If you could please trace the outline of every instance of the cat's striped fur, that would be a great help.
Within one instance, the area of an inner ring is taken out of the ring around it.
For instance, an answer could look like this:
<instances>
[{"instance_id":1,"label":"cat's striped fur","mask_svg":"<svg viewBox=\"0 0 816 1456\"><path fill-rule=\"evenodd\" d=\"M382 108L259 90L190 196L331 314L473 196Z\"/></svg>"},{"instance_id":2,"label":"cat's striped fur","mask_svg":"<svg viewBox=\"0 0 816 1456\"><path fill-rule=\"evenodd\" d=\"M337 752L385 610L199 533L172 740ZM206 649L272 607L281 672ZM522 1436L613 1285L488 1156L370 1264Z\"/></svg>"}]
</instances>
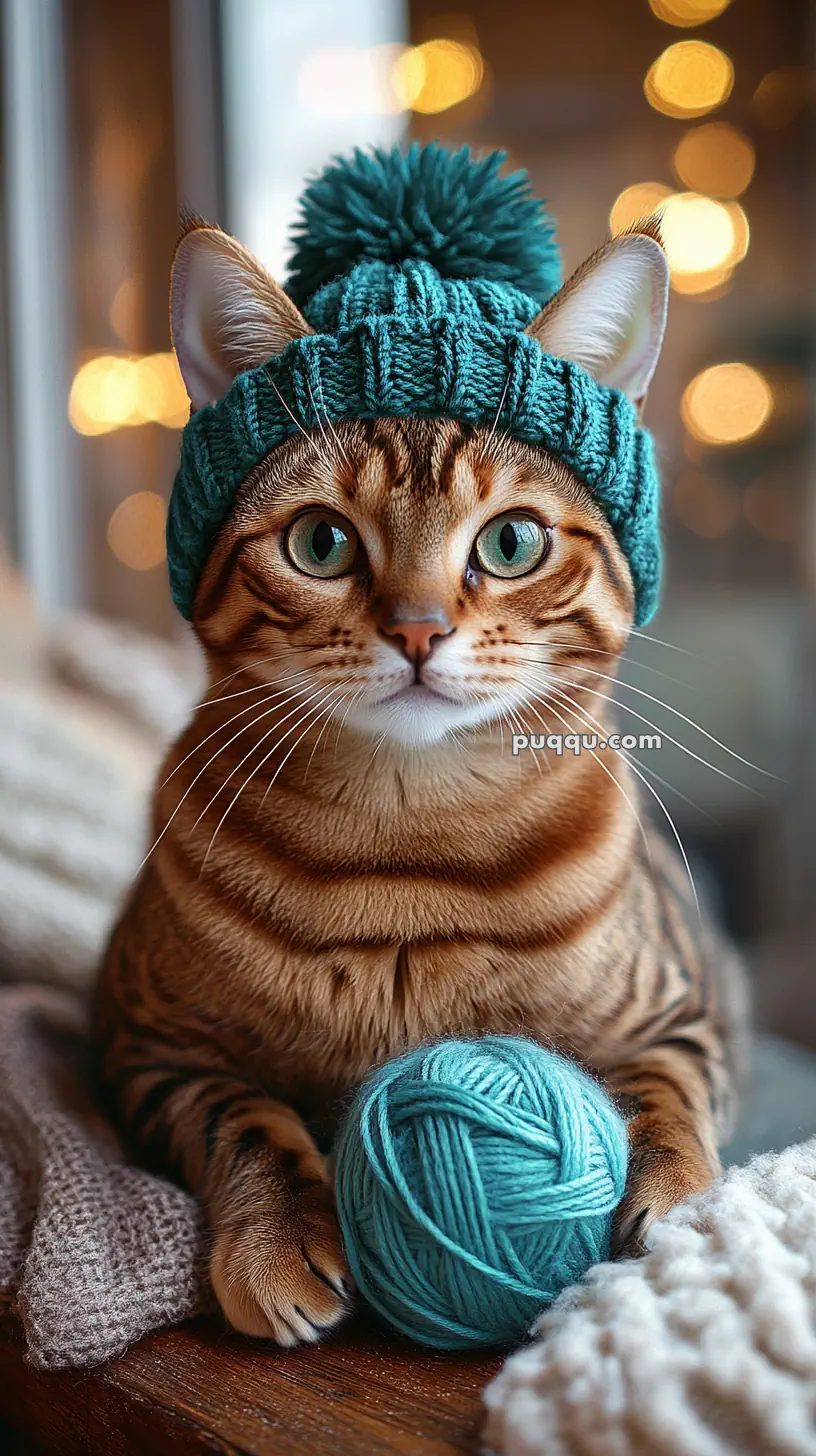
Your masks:
<instances>
[{"instance_id":1,"label":"cat's striped fur","mask_svg":"<svg viewBox=\"0 0 816 1456\"><path fill-rule=\"evenodd\" d=\"M638 785L622 754L511 755L495 721L504 707L503 731L579 731L612 721L607 689L631 625L632 592L628 569L610 527L583 487L543 453L490 432L441 422L349 423L281 447L250 478L217 542L198 594L194 625L208 655L211 686L161 772L154 817L155 843L112 936L97 996L97 1035L102 1078L122 1126L142 1157L184 1179L203 1199L212 1227L212 1275L224 1312L237 1328L287 1343L315 1337L342 1317L350 1298L323 1150L348 1093L372 1065L424 1037L493 1031L525 1033L576 1055L603 1075L631 1109L632 1176L617 1230L621 1246L632 1247L646 1223L710 1180L718 1167L717 1144L731 1116L734 1059L741 1035L739 979L730 954L698 917L683 867L649 823L637 824ZM456 628L429 661L437 685L497 707L490 717L422 747L364 730L361 713L406 666L384 629L404 607L430 604ZM285 559L280 535L299 508L329 505L354 521L370 562L357 574L327 583L300 576ZM551 552L541 568L514 582L479 579L458 568L481 522L523 504L551 527Z\"/></svg>"}]
</instances>

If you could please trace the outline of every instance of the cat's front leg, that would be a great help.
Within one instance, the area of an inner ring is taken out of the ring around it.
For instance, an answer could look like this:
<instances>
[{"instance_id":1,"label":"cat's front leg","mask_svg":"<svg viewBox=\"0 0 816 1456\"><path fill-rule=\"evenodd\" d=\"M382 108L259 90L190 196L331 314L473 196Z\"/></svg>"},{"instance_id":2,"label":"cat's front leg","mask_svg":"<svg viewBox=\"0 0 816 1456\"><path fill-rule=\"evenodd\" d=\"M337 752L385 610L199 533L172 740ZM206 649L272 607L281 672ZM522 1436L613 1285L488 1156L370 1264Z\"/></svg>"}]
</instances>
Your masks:
<instances>
[{"instance_id":1,"label":"cat's front leg","mask_svg":"<svg viewBox=\"0 0 816 1456\"><path fill-rule=\"evenodd\" d=\"M152 1055L142 1067L133 1066L129 1076L116 1078L124 1124L137 1138L144 1152L179 1172L205 1205L211 1230L210 1276L220 1306L231 1326L248 1335L273 1339L283 1346L317 1340L341 1321L350 1310L351 1283L335 1213L331 1182L326 1163L298 1114L287 1105L267 1097L241 1079L222 1072L168 1067L166 1060L159 1071Z\"/></svg>"},{"instance_id":2,"label":"cat's front leg","mask_svg":"<svg viewBox=\"0 0 816 1456\"><path fill-rule=\"evenodd\" d=\"M334 1197L326 1164L298 1115L284 1104L259 1099L233 1116L241 1127L221 1131L221 1146L214 1152L208 1204L213 1231L210 1277L221 1307L230 1324L245 1334L272 1338L285 1347L304 1341L316 1341L343 1319L349 1309L351 1283L334 1208Z\"/></svg>"},{"instance_id":3,"label":"cat's front leg","mask_svg":"<svg viewBox=\"0 0 816 1456\"><path fill-rule=\"evenodd\" d=\"M686 1198L707 1188L721 1170L717 1144L717 1109L714 1088L725 1072L707 1027L685 1028L605 1071L607 1083L629 1103L630 1162L626 1193L616 1217L613 1245L615 1253L636 1254L643 1251L643 1237L650 1225Z\"/></svg>"}]
</instances>

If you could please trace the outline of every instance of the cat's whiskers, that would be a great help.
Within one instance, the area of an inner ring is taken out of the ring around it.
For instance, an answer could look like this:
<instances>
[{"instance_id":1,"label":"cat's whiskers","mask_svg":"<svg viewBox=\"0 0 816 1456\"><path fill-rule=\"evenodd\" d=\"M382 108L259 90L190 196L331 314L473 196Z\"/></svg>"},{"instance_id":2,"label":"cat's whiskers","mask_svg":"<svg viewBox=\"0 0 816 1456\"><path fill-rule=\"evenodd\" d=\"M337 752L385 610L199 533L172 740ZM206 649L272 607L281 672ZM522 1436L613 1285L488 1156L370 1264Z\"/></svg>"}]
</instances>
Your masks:
<instances>
[{"instance_id":1,"label":"cat's whiskers","mask_svg":"<svg viewBox=\"0 0 816 1456\"><path fill-rule=\"evenodd\" d=\"M266 732L256 741L222 781L194 822L189 833L193 832L212 805L244 765L269 737L306 705L325 692L325 684L315 688L312 682L308 686L314 689L303 701L299 702L281 718L277 718ZM263 717L267 717L272 713L277 713L279 708L269 710ZM298 695L303 698L303 692Z\"/></svg>"},{"instance_id":2,"label":"cat's whiskers","mask_svg":"<svg viewBox=\"0 0 816 1456\"><path fill-rule=\"evenodd\" d=\"M516 732L510 717L508 708L498 692L488 693L489 698L497 705L498 711L498 721L500 733L501 749L502 755L504 755L504 723L506 723L512 735Z\"/></svg>"},{"instance_id":3,"label":"cat's whiskers","mask_svg":"<svg viewBox=\"0 0 816 1456\"><path fill-rule=\"evenodd\" d=\"M267 378L279 400L295 426L296 430L302 435L312 448L317 458L331 473L333 462L330 456L326 457L321 451L313 435L306 430L290 408L274 380L268 368L265 372Z\"/></svg>"},{"instance_id":4,"label":"cat's whiskers","mask_svg":"<svg viewBox=\"0 0 816 1456\"><path fill-rule=\"evenodd\" d=\"M555 677L549 669L554 666L539 659L516 659L517 663L527 662L540 669L548 669L548 680L561 683L578 691L585 691L596 697L605 696L619 708L627 712L693 759L714 773L750 793L759 796L759 791L704 758L672 735L663 727L639 712L624 700L604 694L602 689L572 679ZM782 782L777 776L745 759L692 720L671 705L616 676L601 673L586 665L582 664L573 671L592 676L615 685L619 685L649 699L681 719L730 756L758 773Z\"/></svg>"},{"instance_id":5,"label":"cat's whiskers","mask_svg":"<svg viewBox=\"0 0 816 1456\"><path fill-rule=\"evenodd\" d=\"M230 673L208 685L208 692L224 684L244 672L248 672L269 662L281 660L286 657L297 655L303 651L312 650L315 644L308 644L301 647L297 647L263 657L252 662L237 667Z\"/></svg>"},{"instance_id":6,"label":"cat's whiskers","mask_svg":"<svg viewBox=\"0 0 816 1456\"><path fill-rule=\"evenodd\" d=\"M707 730L673 706L640 688L613 676L583 665L580 670L591 675L622 686L663 708L690 726L734 759L758 773L782 783L778 776L746 759L723 743ZM644 723L649 721L643 718ZM648 726L655 727L654 723Z\"/></svg>"},{"instance_id":7,"label":"cat's whiskers","mask_svg":"<svg viewBox=\"0 0 816 1456\"><path fill-rule=\"evenodd\" d=\"M700 915L700 907L694 880L687 854L675 822L661 797L645 777L640 766L627 751L623 750L624 758L630 768L658 803L669 824L681 854L688 878L698 915ZM609 735L604 724L587 709L578 704L574 698L550 679L546 685L570 711L576 714L585 728L594 728L596 733L605 738ZM599 765L615 782L635 814L650 857L648 840L636 809L618 781L592 748L587 750ZM575 725L567 723L550 700L549 694L536 695L537 699L548 705L571 732L575 732ZM673 789L670 784L664 786Z\"/></svg>"},{"instance_id":8,"label":"cat's whiskers","mask_svg":"<svg viewBox=\"0 0 816 1456\"><path fill-rule=\"evenodd\" d=\"M636 820L647 850L647 855L651 858L648 840L641 820L636 807L615 776L590 747L588 751L602 769L612 780L628 804ZM540 703L554 713L561 723L565 725L565 721L546 694L526 690L525 701L549 735L551 730L535 706L535 703ZM546 681L543 686L549 686ZM606 730L602 730L605 736Z\"/></svg>"},{"instance_id":9,"label":"cat's whiskers","mask_svg":"<svg viewBox=\"0 0 816 1456\"><path fill-rule=\"evenodd\" d=\"M719 822L701 806L670 782L657 773L652 767L644 762L638 762L627 748L620 747L617 751L623 755L636 772L643 771L682 801L713 823ZM584 709L602 734L607 735L606 727L589 714L589 709Z\"/></svg>"},{"instance_id":10,"label":"cat's whiskers","mask_svg":"<svg viewBox=\"0 0 816 1456\"><path fill-rule=\"evenodd\" d=\"M195 755L203 746L219 733L224 731L240 718L280 696L285 696L289 689L283 687L269 694L266 698L255 701L240 709L224 722L218 725L202 739L198 740L192 749L171 771L158 787L163 788L189 759ZM310 675L309 670L305 669L300 672L290 676L295 679ZM267 688L272 686L271 682L262 685ZM287 678L276 680L283 683Z\"/></svg>"},{"instance_id":11,"label":"cat's whiskers","mask_svg":"<svg viewBox=\"0 0 816 1456\"><path fill-rule=\"evenodd\" d=\"M523 734L530 738L530 727L516 705L512 711L513 719L520 725ZM539 754L534 754L533 756L536 767L541 777L541 764ZM551 766L548 759L546 759L547 768L551 772ZM532 706L525 701L525 707Z\"/></svg>"},{"instance_id":12,"label":"cat's whiskers","mask_svg":"<svg viewBox=\"0 0 816 1456\"><path fill-rule=\"evenodd\" d=\"M681 854L688 878L698 916L702 920L700 906L695 883L686 851L674 820L661 797L649 782L633 759L627 756L627 763L659 805L670 827ZM584 717L580 708L572 697L559 688L554 688L560 700L564 701L576 712L585 725L594 721L590 714L590 720Z\"/></svg>"},{"instance_id":13,"label":"cat's whiskers","mask_svg":"<svg viewBox=\"0 0 816 1456\"><path fill-rule=\"evenodd\" d=\"M700 655L687 649L652 636L632 627L629 630L629 635L678 652L701 661L703 660Z\"/></svg>"},{"instance_id":14,"label":"cat's whiskers","mask_svg":"<svg viewBox=\"0 0 816 1456\"><path fill-rule=\"evenodd\" d=\"M634 817L644 843L648 859L651 865L651 850L644 826L635 804L617 778L602 760L595 750L591 749L587 750L596 763L610 779L623 797ZM575 728L559 711L548 695L533 694L533 698L552 712L561 724L567 728L570 733L574 732Z\"/></svg>"},{"instance_id":15,"label":"cat's whiskers","mask_svg":"<svg viewBox=\"0 0 816 1456\"><path fill-rule=\"evenodd\" d=\"M716 819L692 799L663 777L647 763L641 761L638 766L657 782L674 794L679 799L711 822L716 823ZM608 729L586 709L585 710L602 735L606 736ZM634 768L637 762L629 750L622 747L618 750Z\"/></svg>"},{"instance_id":16,"label":"cat's whiskers","mask_svg":"<svg viewBox=\"0 0 816 1456\"><path fill-rule=\"evenodd\" d=\"M529 729L521 717L518 704L503 704L499 692L490 693L490 699L498 705L500 711L505 717L509 727L514 734L525 733L529 734Z\"/></svg>"},{"instance_id":17,"label":"cat's whiskers","mask_svg":"<svg viewBox=\"0 0 816 1456\"><path fill-rule=\"evenodd\" d=\"M503 757L504 754L504 729L503 727L504 713L502 701L497 693L492 693L487 689L489 699L497 704L498 708L498 724L500 736L500 750Z\"/></svg>"},{"instance_id":18,"label":"cat's whiskers","mask_svg":"<svg viewBox=\"0 0 816 1456\"><path fill-rule=\"evenodd\" d=\"M387 736L388 736L387 731L384 731L378 738L373 752L367 764L367 769L370 769L371 766Z\"/></svg>"},{"instance_id":19,"label":"cat's whiskers","mask_svg":"<svg viewBox=\"0 0 816 1456\"><path fill-rule=\"evenodd\" d=\"M550 725L545 721L538 710L532 702L529 702L525 697L525 705L537 717L539 722L545 729L548 737L551 731ZM552 765L549 754L546 754L544 760L549 774L553 771Z\"/></svg>"},{"instance_id":20,"label":"cat's whiskers","mask_svg":"<svg viewBox=\"0 0 816 1456\"><path fill-rule=\"evenodd\" d=\"M517 728L513 725L506 706L498 694L494 694L491 699L496 705L498 713L498 720L500 729L501 741L501 748L502 756L504 753L504 738L503 725L506 724L511 735L517 732Z\"/></svg>"},{"instance_id":21,"label":"cat's whiskers","mask_svg":"<svg viewBox=\"0 0 816 1456\"><path fill-rule=\"evenodd\" d=\"M252 686L234 693L223 695L217 698L202 700L197 706L195 710L197 712L216 704L237 699L292 679L305 674L317 675L320 669L330 665L323 663L309 664L309 665L291 674L260 681Z\"/></svg>"},{"instance_id":22,"label":"cat's whiskers","mask_svg":"<svg viewBox=\"0 0 816 1456\"><path fill-rule=\"evenodd\" d=\"M481 459L484 460L491 445L495 437L501 415L505 404L510 382L510 375L508 371L493 422L491 426L490 430L483 443L481 453Z\"/></svg>"},{"instance_id":23,"label":"cat's whiskers","mask_svg":"<svg viewBox=\"0 0 816 1456\"><path fill-rule=\"evenodd\" d=\"M611 700L619 708L625 711L671 743L685 754L711 771L749 793L759 797L759 790L737 778L698 754L672 735L663 727L639 712L625 701L616 698ZM732 757L765 776L773 778L778 777L765 770L759 768L735 753L694 722L658 699L652 698L656 703L674 713L713 742ZM551 681L580 690L582 685L569 679L555 677L550 674ZM632 684L621 684L639 692L643 690L634 689ZM582 672L592 672L592 669L582 668ZM588 691L593 691L589 686L585 685ZM600 695L599 689L594 695Z\"/></svg>"},{"instance_id":24,"label":"cat's whiskers","mask_svg":"<svg viewBox=\"0 0 816 1456\"><path fill-rule=\"evenodd\" d=\"M320 394L320 400L326 427L335 443L342 460L349 470L353 473L354 468L342 442L341 438L332 421L326 408L322 380L318 372L318 383ZM310 382L307 380L310 396L315 413L319 421L320 417L316 408Z\"/></svg>"},{"instance_id":25,"label":"cat's whiskers","mask_svg":"<svg viewBox=\"0 0 816 1456\"><path fill-rule=\"evenodd\" d=\"M355 694L351 698L338 724L338 730L335 737L333 762L336 763L337 753L341 734L348 717L354 706L359 700L367 686L365 680L360 686Z\"/></svg>"},{"instance_id":26,"label":"cat's whiskers","mask_svg":"<svg viewBox=\"0 0 816 1456\"><path fill-rule=\"evenodd\" d=\"M326 697L340 689L330 689L323 696L318 704L307 710L273 746L263 758L248 774L233 796L215 827L199 870L199 879L204 870L218 834L234 806L247 786L260 772L263 767L276 752L280 746L305 720L313 718L317 713L319 721L319 711ZM307 727L281 761L263 797L259 810L263 804L275 778L307 731ZM281 724L275 724L253 748L252 752L259 748L263 743ZM210 801L195 823L194 828L215 800L217 793ZM243 764L251 754L247 754L241 762Z\"/></svg>"},{"instance_id":27,"label":"cat's whiskers","mask_svg":"<svg viewBox=\"0 0 816 1456\"><path fill-rule=\"evenodd\" d=\"M455 741L457 746L463 754L467 753L471 746L466 726L464 725L455 725L450 731L450 735Z\"/></svg>"},{"instance_id":28,"label":"cat's whiskers","mask_svg":"<svg viewBox=\"0 0 816 1456\"><path fill-rule=\"evenodd\" d=\"M296 739L287 752L281 760L267 785L267 790L261 800L261 804L264 805L270 793L272 786L281 770L288 761L299 743L303 743L303 739L319 722L324 715L327 723L331 717L332 713L337 706L337 702L330 702L325 706L318 705L318 708L313 708L311 713L307 713L293 727L299 727L308 715L312 719L300 735ZM342 687L339 689L332 689L332 693L340 692L342 701ZM280 744L275 744L276 751ZM312 761L312 756L308 762Z\"/></svg>"},{"instance_id":29,"label":"cat's whiskers","mask_svg":"<svg viewBox=\"0 0 816 1456\"><path fill-rule=\"evenodd\" d=\"M657 773L652 767L642 760L638 766L653 779L667 789L683 802L714 824L719 824L718 820L705 809L670 782ZM637 761L628 749L618 749L633 767Z\"/></svg>"},{"instance_id":30,"label":"cat's whiskers","mask_svg":"<svg viewBox=\"0 0 816 1456\"><path fill-rule=\"evenodd\" d=\"M570 652L604 656L614 661L617 655L615 650L589 647L582 644L553 641L545 638L540 641L508 640L506 646L551 648L564 649ZM651 665L629 658L620 658L620 665L643 669L677 685L688 689L691 685ZM555 661L554 666L562 665ZM542 659L545 663L548 659Z\"/></svg>"},{"instance_id":31,"label":"cat's whiskers","mask_svg":"<svg viewBox=\"0 0 816 1456\"><path fill-rule=\"evenodd\" d=\"M270 662L282 661L293 657L304 656L308 653L326 651L330 650L333 644L325 639L319 642L307 642L239 666L230 673L208 685L207 693L239 676L243 673L247 673ZM197 706L197 709L208 705L212 702L218 702L235 695L223 695L218 698L209 698L205 696ZM309 664L310 669L316 672L322 665L331 665L318 662ZM272 682L281 680L279 677L260 682L259 686L267 686Z\"/></svg>"},{"instance_id":32,"label":"cat's whiskers","mask_svg":"<svg viewBox=\"0 0 816 1456\"><path fill-rule=\"evenodd\" d=\"M683 802L714 824L718 821L691 798L669 781L664 778L654 769L645 762L640 762L639 767L653 779L671 792ZM585 707L585 711L595 724L602 736L606 736L609 732L603 724L589 713L589 709ZM618 750L633 767L638 763L628 749L621 747ZM560 683L568 680L549 678L554 683ZM617 700L607 698L606 701L618 706ZM590 689L591 696L598 696Z\"/></svg>"},{"instance_id":33,"label":"cat's whiskers","mask_svg":"<svg viewBox=\"0 0 816 1456\"><path fill-rule=\"evenodd\" d=\"M333 709L339 705L334 704L329 710L322 728L316 739L307 762L302 782L303 788L305 786L309 770L317 748L324 735L325 731L332 719ZM343 701L349 694L344 692L339 706L342 706Z\"/></svg>"},{"instance_id":34,"label":"cat's whiskers","mask_svg":"<svg viewBox=\"0 0 816 1456\"><path fill-rule=\"evenodd\" d=\"M334 442L337 438L331 439L328 433L321 413L317 405L310 381L307 376L306 383L311 404L324 444L335 466L342 458Z\"/></svg>"},{"instance_id":35,"label":"cat's whiskers","mask_svg":"<svg viewBox=\"0 0 816 1456\"><path fill-rule=\"evenodd\" d=\"M270 709L242 726L238 733L234 734L230 740L215 751L196 774L175 806L166 823L143 858L137 870L138 875L158 846L171 826L186 800L198 781L224 751L238 738L244 733L255 727L263 719L276 709ZM305 689L288 689L291 696L301 695ZM251 708L258 708L261 704L252 704ZM197 751L201 744L197 744L193 752ZM243 715L239 713L236 717ZM192 755L188 754L187 759Z\"/></svg>"},{"instance_id":36,"label":"cat's whiskers","mask_svg":"<svg viewBox=\"0 0 816 1456\"><path fill-rule=\"evenodd\" d=\"M489 680L486 676L476 683L476 687L481 695L483 700L495 705L496 711L495 715L487 720L486 725L490 730L492 738L494 728L498 725L501 736L501 751L504 752L503 724L504 721L515 735L520 729L529 735L529 727L522 718L520 710L521 705L514 703L512 707L504 702L499 692L489 686ZM551 768L548 761L547 768Z\"/></svg>"}]
</instances>

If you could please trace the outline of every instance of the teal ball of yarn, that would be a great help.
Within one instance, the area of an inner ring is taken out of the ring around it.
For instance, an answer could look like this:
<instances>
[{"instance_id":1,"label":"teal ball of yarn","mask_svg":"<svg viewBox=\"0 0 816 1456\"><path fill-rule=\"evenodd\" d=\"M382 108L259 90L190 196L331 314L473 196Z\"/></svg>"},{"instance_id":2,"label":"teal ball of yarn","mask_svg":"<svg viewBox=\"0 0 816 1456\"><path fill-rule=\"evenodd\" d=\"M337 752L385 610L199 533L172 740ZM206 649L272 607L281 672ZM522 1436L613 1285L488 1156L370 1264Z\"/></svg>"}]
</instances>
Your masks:
<instances>
[{"instance_id":1,"label":"teal ball of yarn","mask_svg":"<svg viewBox=\"0 0 816 1456\"><path fill-rule=\"evenodd\" d=\"M624 1192L629 1148L625 1123L602 1088L574 1063L526 1039L494 1035L475 1040L451 1040L419 1047L379 1068L359 1091L340 1134L336 1152L336 1190L338 1214L351 1269L364 1299L391 1325L423 1344L445 1349L511 1344L522 1338L541 1309L609 1252L612 1216Z\"/></svg>"}]
</instances>

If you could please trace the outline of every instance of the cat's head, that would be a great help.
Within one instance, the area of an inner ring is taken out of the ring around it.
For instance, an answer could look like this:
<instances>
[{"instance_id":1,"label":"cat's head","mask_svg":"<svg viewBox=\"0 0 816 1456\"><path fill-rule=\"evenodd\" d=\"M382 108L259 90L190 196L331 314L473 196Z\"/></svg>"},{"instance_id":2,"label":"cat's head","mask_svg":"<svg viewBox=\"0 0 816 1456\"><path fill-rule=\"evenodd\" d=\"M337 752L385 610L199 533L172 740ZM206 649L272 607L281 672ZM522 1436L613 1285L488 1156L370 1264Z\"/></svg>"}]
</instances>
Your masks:
<instances>
[{"instance_id":1,"label":"cat's head","mask_svg":"<svg viewBox=\"0 0 816 1456\"><path fill-rule=\"evenodd\" d=\"M316 428L297 430L249 473L213 546L195 596L192 619L218 680L239 669L278 688L299 733L340 720L349 728L417 747L500 722L512 731L575 731L576 666L584 668L583 682L602 688L634 620L634 589L629 564L598 501L561 460L490 425L468 426L451 419L330 420L324 415ZM223 396L238 374L258 367L312 330L293 302L241 245L216 228L192 227L176 251L172 294L173 338L194 411ZM575 362L601 384L615 387L640 406L656 365L665 319L668 268L655 238L639 233L614 239L584 264L527 328L545 353Z\"/></svg>"}]
</instances>

